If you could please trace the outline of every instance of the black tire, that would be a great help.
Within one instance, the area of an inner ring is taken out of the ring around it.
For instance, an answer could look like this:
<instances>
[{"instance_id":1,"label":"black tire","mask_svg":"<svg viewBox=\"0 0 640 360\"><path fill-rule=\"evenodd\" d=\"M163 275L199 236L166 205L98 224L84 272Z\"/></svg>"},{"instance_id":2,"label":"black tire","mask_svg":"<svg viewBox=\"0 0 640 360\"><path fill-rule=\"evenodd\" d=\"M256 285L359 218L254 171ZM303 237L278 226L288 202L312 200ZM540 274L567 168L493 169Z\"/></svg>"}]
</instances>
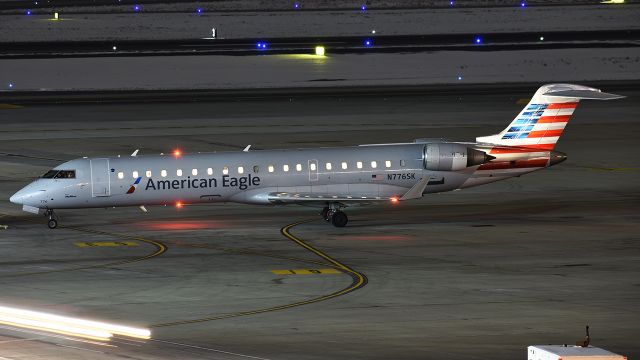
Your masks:
<instances>
[{"instance_id":1,"label":"black tire","mask_svg":"<svg viewBox=\"0 0 640 360\"><path fill-rule=\"evenodd\" d=\"M54 229L56 228L58 224L56 220L54 219L50 219L47 224L50 229Z\"/></svg>"},{"instance_id":2,"label":"black tire","mask_svg":"<svg viewBox=\"0 0 640 360\"><path fill-rule=\"evenodd\" d=\"M321 215L324 220L328 222L330 219L329 213L330 211L329 207L324 207L321 212Z\"/></svg>"},{"instance_id":3,"label":"black tire","mask_svg":"<svg viewBox=\"0 0 640 360\"><path fill-rule=\"evenodd\" d=\"M345 227L348 222L348 218L346 214L341 211L337 211L332 215L331 219L331 223L336 227Z\"/></svg>"}]
</instances>

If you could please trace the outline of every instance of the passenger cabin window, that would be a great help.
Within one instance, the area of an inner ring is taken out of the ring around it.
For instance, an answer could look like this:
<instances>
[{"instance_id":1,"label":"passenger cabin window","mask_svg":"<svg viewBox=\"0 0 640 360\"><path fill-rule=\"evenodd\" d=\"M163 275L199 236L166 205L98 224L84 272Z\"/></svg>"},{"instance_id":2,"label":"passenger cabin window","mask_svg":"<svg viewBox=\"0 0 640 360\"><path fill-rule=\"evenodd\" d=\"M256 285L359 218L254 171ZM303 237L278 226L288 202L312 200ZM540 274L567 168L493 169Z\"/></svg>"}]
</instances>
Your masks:
<instances>
[{"instance_id":1,"label":"passenger cabin window","mask_svg":"<svg viewBox=\"0 0 640 360\"><path fill-rule=\"evenodd\" d=\"M208 168L207 170L207 174L209 175L213 175L213 168Z\"/></svg>"},{"instance_id":2,"label":"passenger cabin window","mask_svg":"<svg viewBox=\"0 0 640 360\"><path fill-rule=\"evenodd\" d=\"M76 175L75 170L50 170L41 177L43 178L68 179L72 179L76 177Z\"/></svg>"},{"instance_id":3,"label":"passenger cabin window","mask_svg":"<svg viewBox=\"0 0 640 360\"><path fill-rule=\"evenodd\" d=\"M287 164L283 165L283 170L284 172L288 172L289 170L289 166L290 165Z\"/></svg>"},{"instance_id":4,"label":"passenger cabin window","mask_svg":"<svg viewBox=\"0 0 640 360\"><path fill-rule=\"evenodd\" d=\"M178 175L179 177L183 175L182 169L177 169L176 173L177 177Z\"/></svg>"},{"instance_id":5,"label":"passenger cabin window","mask_svg":"<svg viewBox=\"0 0 640 360\"><path fill-rule=\"evenodd\" d=\"M296 164L296 171L300 172L301 170L302 172L302 165L300 164Z\"/></svg>"},{"instance_id":6,"label":"passenger cabin window","mask_svg":"<svg viewBox=\"0 0 640 360\"><path fill-rule=\"evenodd\" d=\"M229 173L229 168L226 166L224 166L222 171L224 175L228 175Z\"/></svg>"},{"instance_id":7,"label":"passenger cabin window","mask_svg":"<svg viewBox=\"0 0 640 360\"><path fill-rule=\"evenodd\" d=\"M391 161L387 160L386 162L385 160L385 166L386 168L390 168L391 166Z\"/></svg>"},{"instance_id":8,"label":"passenger cabin window","mask_svg":"<svg viewBox=\"0 0 640 360\"><path fill-rule=\"evenodd\" d=\"M165 170L161 170L161 175L162 177L166 177L167 175L167 171Z\"/></svg>"},{"instance_id":9,"label":"passenger cabin window","mask_svg":"<svg viewBox=\"0 0 640 360\"><path fill-rule=\"evenodd\" d=\"M377 168L377 161L371 161L371 168Z\"/></svg>"},{"instance_id":10,"label":"passenger cabin window","mask_svg":"<svg viewBox=\"0 0 640 360\"><path fill-rule=\"evenodd\" d=\"M140 176L139 175L138 171L133 171L132 176L135 180L136 179Z\"/></svg>"},{"instance_id":11,"label":"passenger cabin window","mask_svg":"<svg viewBox=\"0 0 640 360\"><path fill-rule=\"evenodd\" d=\"M310 164L310 170L312 171L316 171L317 167L315 162L311 163Z\"/></svg>"},{"instance_id":12,"label":"passenger cabin window","mask_svg":"<svg viewBox=\"0 0 640 360\"><path fill-rule=\"evenodd\" d=\"M119 179L124 179L124 172L121 171L117 173L118 180Z\"/></svg>"},{"instance_id":13,"label":"passenger cabin window","mask_svg":"<svg viewBox=\"0 0 640 360\"><path fill-rule=\"evenodd\" d=\"M147 175L145 176L149 178L153 175L152 174L151 170L147 170L145 175Z\"/></svg>"},{"instance_id":14,"label":"passenger cabin window","mask_svg":"<svg viewBox=\"0 0 640 360\"><path fill-rule=\"evenodd\" d=\"M198 170L196 169L192 169L192 174L193 176L197 176L198 174Z\"/></svg>"},{"instance_id":15,"label":"passenger cabin window","mask_svg":"<svg viewBox=\"0 0 640 360\"><path fill-rule=\"evenodd\" d=\"M325 164L326 171L327 170L331 170L332 168L332 164L329 162Z\"/></svg>"},{"instance_id":16,"label":"passenger cabin window","mask_svg":"<svg viewBox=\"0 0 640 360\"><path fill-rule=\"evenodd\" d=\"M348 166L347 162L342 162L341 164L341 168L344 170L345 170L349 167Z\"/></svg>"},{"instance_id":17,"label":"passenger cabin window","mask_svg":"<svg viewBox=\"0 0 640 360\"><path fill-rule=\"evenodd\" d=\"M253 167L253 171L254 173L258 173L259 171L259 167L258 165L254 165Z\"/></svg>"},{"instance_id":18,"label":"passenger cabin window","mask_svg":"<svg viewBox=\"0 0 640 360\"><path fill-rule=\"evenodd\" d=\"M268 171L269 173L273 173L274 171L274 165L268 165Z\"/></svg>"},{"instance_id":19,"label":"passenger cabin window","mask_svg":"<svg viewBox=\"0 0 640 360\"><path fill-rule=\"evenodd\" d=\"M237 169L238 174L242 174L244 173L244 169L243 166L239 166Z\"/></svg>"},{"instance_id":20,"label":"passenger cabin window","mask_svg":"<svg viewBox=\"0 0 640 360\"><path fill-rule=\"evenodd\" d=\"M364 164L360 161L359 160L356 164L356 166L358 169L362 169L363 165Z\"/></svg>"}]
</instances>

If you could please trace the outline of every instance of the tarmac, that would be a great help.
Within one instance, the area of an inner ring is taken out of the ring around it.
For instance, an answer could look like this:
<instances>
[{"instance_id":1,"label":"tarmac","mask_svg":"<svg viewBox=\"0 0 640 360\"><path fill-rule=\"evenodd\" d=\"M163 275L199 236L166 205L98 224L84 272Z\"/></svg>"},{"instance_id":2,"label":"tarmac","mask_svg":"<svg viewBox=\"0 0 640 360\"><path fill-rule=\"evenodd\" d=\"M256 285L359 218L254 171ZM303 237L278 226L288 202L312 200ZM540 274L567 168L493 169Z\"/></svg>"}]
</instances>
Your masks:
<instances>
[{"instance_id":1,"label":"tarmac","mask_svg":"<svg viewBox=\"0 0 640 360\"><path fill-rule=\"evenodd\" d=\"M584 325L590 325L592 344L632 358L640 358L640 279L640 162L638 158L640 91L612 86L602 90L629 96L615 102L581 102L556 149L568 154L567 162L523 177L460 191L430 195L420 201L347 210L350 225L339 230L321 220L316 209L300 207L264 207L232 204L150 208L147 214L134 207L59 211L61 228L49 231L44 217L27 214L6 199L25 184L60 162L81 156L128 155L138 148L141 153L166 153L177 147L186 152L242 150L249 143L253 149L328 146L401 142L426 137L466 141L503 130L537 88L447 93L370 93L285 97L252 96L195 102L166 99L160 102L0 105L0 224L9 226L0 230L0 305L150 328L153 338L142 342L119 337L104 344L0 324L0 359L436 359L523 359L529 344L572 344L584 337Z\"/></svg>"}]
</instances>

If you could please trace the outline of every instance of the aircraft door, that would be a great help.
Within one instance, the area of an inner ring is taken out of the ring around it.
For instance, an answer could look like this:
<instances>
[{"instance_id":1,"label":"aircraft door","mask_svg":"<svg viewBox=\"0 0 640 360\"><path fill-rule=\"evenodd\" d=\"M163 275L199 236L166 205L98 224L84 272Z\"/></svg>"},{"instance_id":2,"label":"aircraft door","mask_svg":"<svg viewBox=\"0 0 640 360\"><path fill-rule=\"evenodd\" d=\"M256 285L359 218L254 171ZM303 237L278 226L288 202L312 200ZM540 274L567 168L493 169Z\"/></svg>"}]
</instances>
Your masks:
<instances>
[{"instance_id":1,"label":"aircraft door","mask_svg":"<svg viewBox=\"0 0 640 360\"><path fill-rule=\"evenodd\" d=\"M90 159L91 173L92 197L105 197L110 196L110 176L109 159L105 158L100 159Z\"/></svg>"},{"instance_id":2,"label":"aircraft door","mask_svg":"<svg viewBox=\"0 0 640 360\"><path fill-rule=\"evenodd\" d=\"M315 160L310 160L308 161L309 175L309 181L313 182L318 181L318 161L314 159Z\"/></svg>"}]
</instances>

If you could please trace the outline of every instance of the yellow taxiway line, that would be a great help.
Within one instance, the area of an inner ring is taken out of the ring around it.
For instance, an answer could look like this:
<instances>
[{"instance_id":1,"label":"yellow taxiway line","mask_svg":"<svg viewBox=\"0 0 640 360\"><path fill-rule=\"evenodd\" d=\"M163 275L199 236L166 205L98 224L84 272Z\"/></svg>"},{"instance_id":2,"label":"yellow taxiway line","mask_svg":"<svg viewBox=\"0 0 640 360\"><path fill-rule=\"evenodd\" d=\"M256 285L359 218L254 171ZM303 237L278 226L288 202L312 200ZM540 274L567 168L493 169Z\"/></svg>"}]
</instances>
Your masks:
<instances>
[{"instance_id":1,"label":"yellow taxiway line","mask_svg":"<svg viewBox=\"0 0 640 360\"><path fill-rule=\"evenodd\" d=\"M352 283L348 286L340 290L324 295L319 296L311 299L299 301L287 304L258 309L228 313L200 318L155 324L150 327L155 328L182 325L205 322L272 312L289 309L300 306L312 304L332 299L347 294L363 287L367 284L367 279L364 274L348 266L294 235L289 231L294 227L315 220L304 220L284 226L280 231L283 236L325 260L334 268L352 277Z\"/></svg>"}]
</instances>

